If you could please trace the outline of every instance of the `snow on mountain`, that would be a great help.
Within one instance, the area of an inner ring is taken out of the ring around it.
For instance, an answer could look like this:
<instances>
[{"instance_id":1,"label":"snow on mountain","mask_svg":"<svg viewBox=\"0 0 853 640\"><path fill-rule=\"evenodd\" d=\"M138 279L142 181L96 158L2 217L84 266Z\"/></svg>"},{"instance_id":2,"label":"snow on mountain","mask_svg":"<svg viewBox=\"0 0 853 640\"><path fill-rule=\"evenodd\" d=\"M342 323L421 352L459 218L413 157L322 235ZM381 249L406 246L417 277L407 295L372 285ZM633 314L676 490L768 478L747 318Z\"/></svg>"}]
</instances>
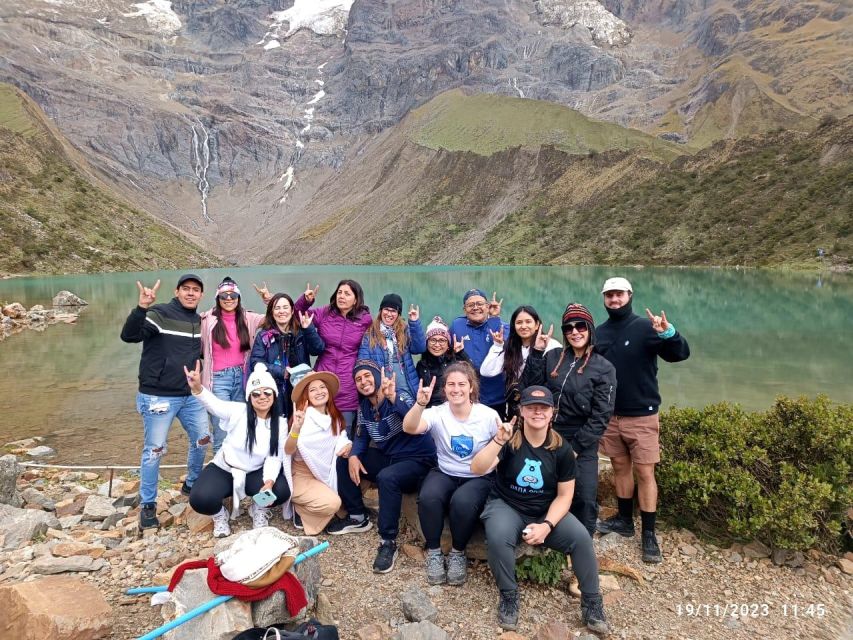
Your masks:
<instances>
[{"instance_id":1,"label":"snow on mountain","mask_svg":"<svg viewBox=\"0 0 853 640\"><path fill-rule=\"evenodd\" d=\"M558 0L539 0L537 7L547 20L568 29L576 25L584 26L589 30L595 42L600 45L618 46L627 44L631 40L632 34L625 22L610 12L599 2L595 0L576 0L572 1Z\"/></svg>"},{"instance_id":2,"label":"snow on mountain","mask_svg":"<svg viewBox=\"0 0 853 640\"><path fill-rule=\"evenodd\" d=\"M343 31L347 23L349 12L354 0L295 0L294 5L289 9L272 13L270 17L272 24L268 35L287 38L300 29L307 28L320 35L334 35ZM284 34L280 33L284 23L288 23L288 29Z\"/></svg>"},{"instance_id":3,"label":"snow on mountain","mask_svg":"<svg viewBox=\"0 0 853 640\"><path fill-rule=\"evenodd\" d=\"M135 12L124 14L124 17L143 17L151 28L167 36L173 35L181 29L182 25L181 21L177 14L172 10L172 2L165 0L147 0L146 2L136 3L132 6L136 8Z\"/></svg>"}]
</instances>

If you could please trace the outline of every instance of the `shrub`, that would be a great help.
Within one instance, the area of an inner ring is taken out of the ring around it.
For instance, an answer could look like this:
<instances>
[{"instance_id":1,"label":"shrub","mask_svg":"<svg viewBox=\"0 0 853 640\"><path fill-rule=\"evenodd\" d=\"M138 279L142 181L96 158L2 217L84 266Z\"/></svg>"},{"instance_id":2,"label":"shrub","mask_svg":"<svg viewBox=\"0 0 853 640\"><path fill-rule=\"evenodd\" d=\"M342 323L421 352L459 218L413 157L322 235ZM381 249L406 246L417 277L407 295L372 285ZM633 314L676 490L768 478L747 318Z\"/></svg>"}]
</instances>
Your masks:
<instances>
[{"instance_id":1,"label":"shrub","mask_svg":"<svg viewBox=\"0 0 853 640\"><path fill-rule=\"evenodd\" d=\"M527 557L516 563L516 575L519 580L529 580L538 583L553 586L560 581L562 572L567 566L566 556L558 551L549 549L545 554Z\"/></svg>"},{"instance_id":2,"label":"shrub","mask_svg":"<svg viewBox=\"0 0 853 640\"><path fill-rule=\"evenodd\" d=\"M738 406L725 403L710 405L700 410L672 408L661 415L661 442L664 453L658 475L662 511L680 524L704 531L714 536L758 539L774 547L803 550L815 546L831 552L850 545L850 533L845 531L847 511L853 504L853 405L832 405L827 397L819 396L813 400L780 397L768 412L747 413Z\"/></svg>"}]
</instances>

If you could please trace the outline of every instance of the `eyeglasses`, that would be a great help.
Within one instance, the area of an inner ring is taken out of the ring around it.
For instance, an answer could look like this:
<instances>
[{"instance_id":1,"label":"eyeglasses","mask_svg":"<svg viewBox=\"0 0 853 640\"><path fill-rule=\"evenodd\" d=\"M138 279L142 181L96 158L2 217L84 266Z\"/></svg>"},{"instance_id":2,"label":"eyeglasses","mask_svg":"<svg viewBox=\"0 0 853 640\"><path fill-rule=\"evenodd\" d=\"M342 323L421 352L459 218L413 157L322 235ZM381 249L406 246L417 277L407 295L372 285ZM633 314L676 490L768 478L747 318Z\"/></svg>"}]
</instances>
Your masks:
<instances>
[{"instance_id":1,"label":"eyeglasses","mask_svg":"<svg viewBox=\"0 0 853 640\"><path fill-rule=\"evenodd\" d=\"M218 295L219 299L224 300L235 300L239 298L239 294L237 294L233 292L224 292Z\"/></svg>"},{"instance_id":2,"label":"eyeglasses","mask_svg":"<svg viewBox=\"0 0 853 640\"><path fill-rule=\"evenodd\" d=\"M467 309L471 309L484 308L488 305L484 302L470 302L465 304L465 308Z\"/></svg>"},{"instance_id":3,"label":"eyeglasses","mask_svg":"<svg viewBox=\"0 0 853 640\"><path fill-rule=\"evenodd\" d=\"M574 322L570 322L563 325L563 331L566 335L570 334L576 329L579 333L586 333L589 329L587 323L583 321L578 321Z\"/></svg>"},{"instance_id":4,"label":"eyeglasses","mask_svg":"<svg viewBox=\"0 0 853 640\"><path fill-rule=\"evenodd\" d=\"M449 344L449 341L445 338L441 337L437 337L435 338L431 338L427 340L428 344L438 345L441 344Z\"/></svg>"},{"instance_id":5,"label":"eyeglasses","mask_svg":"<svg viewBox=\"0 0 853 640\"><path fill-rule=\"evenodd\" d=\"M268 389L259 390L253 391L250 394L252 398L258 399L262 397L270 398L274 395L273 391Z\"/></svg>"}]
</instances>

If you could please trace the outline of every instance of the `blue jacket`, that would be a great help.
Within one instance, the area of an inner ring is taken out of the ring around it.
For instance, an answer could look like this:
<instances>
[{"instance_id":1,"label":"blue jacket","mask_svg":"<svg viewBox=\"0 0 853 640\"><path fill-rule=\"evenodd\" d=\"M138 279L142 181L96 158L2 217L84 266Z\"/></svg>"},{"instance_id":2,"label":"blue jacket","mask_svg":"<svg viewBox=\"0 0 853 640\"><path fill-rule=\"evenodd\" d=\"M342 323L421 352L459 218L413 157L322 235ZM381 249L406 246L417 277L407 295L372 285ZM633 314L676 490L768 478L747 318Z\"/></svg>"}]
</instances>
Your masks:
<instances>
[{"instance_id":1,"label":"blue jacket","mask_svg":"<svg viewBox=\"0 0 853 640\"><path fill-rule=\"evenodd\" d=\"M436 451L434 441L430 433L413 435L403 432L402 420L414 403L414 398L404 391L398 391L394 405L385 399L378 407L373 407L368 398L360 395L356 429L350 456L361 456L366 452L372 441L379 450L394 461L415 458L436 458Z\"/></svg>"},{"instance_id":2,"label":"blue jacket","mask_svg":"<svg viewBox=\"0 0 853 640\"><path fill-rule=\"evenodd\" d=\"M420 321L409 321L407 331L407 346L401 357L403 369L406 375L406 381L413 397L417 393L419 377L411 354L423 354L426 350L426 341L425 334ZM374 362L389 375L390 364L388 360L388 354L384 343L371 348L369 341L369 335L365 332L358 354L358 359L368 359Z\"/></svg>"},{"instance_id":3,"label":"blue jacket","mask_svg":"<svg viewBox=\"0 0 853 640\"><path fill-rule=\"evenodd\" d=\"M502 331L506 341L510 328L498 317L489 317L487 321L479 325L474 325L464 316L459 316L453 320L450 329L451 335L463 341L464 349L478 372L493 342L491 331ZM492 406L504 403L506 398L505 377L502 372L500 375L491 377L482 377L480 381L480 403Z\"/></svg>"},{"instance_id":4,"label":"blue jacket","mask_svg":"<svg viewBox=\"0 0 853 640\"><path fill-rule=\"evenodd\" d=\"M261 329L256 335L250 358L250 371L258 361L264 363L278 385L280 397L289 399L291 388L289 381L285 377L287 367L293 367L300 364L306 364L310 366L310 355L320 355L325 348L325 344L313 323L306 329L300 329L298 333L285 336L276 328L268 329ZM286 352L283 354L283 347L286 342ZM285 402L284 406L289 407L291 402Z\"/></svg>"}]
</instances>

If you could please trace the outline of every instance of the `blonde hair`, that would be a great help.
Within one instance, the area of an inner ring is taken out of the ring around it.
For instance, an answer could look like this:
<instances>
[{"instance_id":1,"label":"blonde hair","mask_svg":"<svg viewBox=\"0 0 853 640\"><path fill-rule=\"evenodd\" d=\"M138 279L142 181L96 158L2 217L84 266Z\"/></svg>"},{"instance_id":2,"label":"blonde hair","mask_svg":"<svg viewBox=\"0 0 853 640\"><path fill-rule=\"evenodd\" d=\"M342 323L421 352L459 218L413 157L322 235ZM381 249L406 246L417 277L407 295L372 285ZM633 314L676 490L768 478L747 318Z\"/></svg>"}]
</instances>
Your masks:
<instances>
[{"instance_id":1,"label":"blonde hair","mask_svg":"<svg viewBox=\"0 0 853 640\"><path fill-rule=\"evenodd\" d=\"M559 449L563 443L563 439L561 435L552 428L553 419L548 426L548 434L545 445L546 450L553 451ZM523 432L524 422L523 418L519 415L520 424L517 428L508 442L509 446L514 450L518 450L521 445L523 438Z\"/></svg>"},{"instance_id":2,"label":"blonde hair","mask_svg":"<svg viewBox=\"0 0 853 640\"><path fill-rule=\"evenodd\" d=\"M373 349L380 345L384 347L386 343L386 339L381 330L381 310L374 319L366 333L368 337L370 349ZM403 318L402 314L399 314L391 329L395 332L398 348L401 356L406 350L408 343L408 323Z\"/></svg>"}]
</instances>

